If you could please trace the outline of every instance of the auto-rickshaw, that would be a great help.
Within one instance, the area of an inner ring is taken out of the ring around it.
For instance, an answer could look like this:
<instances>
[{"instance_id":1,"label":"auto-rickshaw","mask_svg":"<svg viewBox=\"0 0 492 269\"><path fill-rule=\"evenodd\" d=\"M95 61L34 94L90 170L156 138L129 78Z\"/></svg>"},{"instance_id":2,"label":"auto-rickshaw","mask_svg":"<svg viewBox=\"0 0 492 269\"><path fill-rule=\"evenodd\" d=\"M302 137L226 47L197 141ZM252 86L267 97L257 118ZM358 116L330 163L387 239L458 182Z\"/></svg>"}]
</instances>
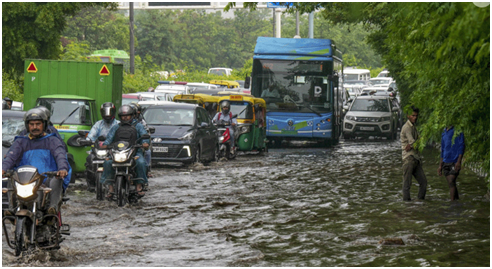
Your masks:
<instances>
[{"instance_id":1,"label":"auto-rickshaw","mask_svg":"<svg viewBox=\"0 0 492 269\"><path fill-rule=\"evenodd\" d=\"M230 103L230 110L234 116L237 114L237 119L236 135L237 139L236 146L239 151L249 151L258 150L259 152L263 152L267 151L265 140L266 140L266 104L263 99L245 95L232 95L228 96L219 97L219 111L221 102L228 100Z\"/></svg>"},{"instance_id":2,"label":"auto-rickshaw","mask_svg":"<svg viewBox=\"0 0 492 269\"><path fill-rule=\"evenodd\" d=\"M217 85L220 87L225 87L230 89L235 88L239 88L240 86L240 84L238 82L229 80L212 80L208 83L212 84Z\"/></svg>"},{"instance_id":3,"label":"auto-rickshaw","mask_svg":"<svg viewBox=\"0 0 492 269\"><path fill-rule=\"evenodd\" d=\"M201 106L206 109L209 114L211 118L213 118L217 112L217 108L219 97L217 96L213 96L206 94L182 94L174 96L173 101L175 102L179 102L197 104Z\"/></svg>"}]
</instances>

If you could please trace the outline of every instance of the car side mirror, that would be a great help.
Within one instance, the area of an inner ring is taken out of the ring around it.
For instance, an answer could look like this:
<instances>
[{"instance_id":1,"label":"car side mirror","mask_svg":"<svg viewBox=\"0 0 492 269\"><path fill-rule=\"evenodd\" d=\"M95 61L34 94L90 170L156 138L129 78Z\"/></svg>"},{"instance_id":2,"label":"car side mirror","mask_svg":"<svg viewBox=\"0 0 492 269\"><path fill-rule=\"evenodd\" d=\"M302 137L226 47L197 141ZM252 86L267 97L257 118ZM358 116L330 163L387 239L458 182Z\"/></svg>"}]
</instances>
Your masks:
<instances>
[{"instance_id":1,"label":"car side mirror","mask_svg":"<svg viewBox=\"0 0 492 269\"><path fill-rule=\"evenodd\" d=\"M79 136L85 137L86 136L86 132L82 130L80 130L77 132Z\"/></svg>"},{"instance_id":2,"label":"car side mirror","mask_svg":"<svg viewBox=\"0 0 492 269\"><path fill-rule=\"evenodd\" d=\"M245 79L244 86L244 88L249 89L250 87L250 83L251 77L247 76Z\"/></svg>"},{"instance_id":3,"label":"car side mirror","mask_svg":"<svg viewBox=\"0 0 492 269\"><path fill-rule=\"evenodd\" d=\"M348 105L344 105L343 108L344 110L348 110Z\"/></svg>"},{"instance_id":4,"label":"car side mirror","mask_svg":"<svg viewBox=\"0 0 492 269\"><path fill-rule=\"evenodd\" d=\"M149 127L149 132L152 134L156 133L155 132L155 127Z\"/></svg>"}]
</instances>

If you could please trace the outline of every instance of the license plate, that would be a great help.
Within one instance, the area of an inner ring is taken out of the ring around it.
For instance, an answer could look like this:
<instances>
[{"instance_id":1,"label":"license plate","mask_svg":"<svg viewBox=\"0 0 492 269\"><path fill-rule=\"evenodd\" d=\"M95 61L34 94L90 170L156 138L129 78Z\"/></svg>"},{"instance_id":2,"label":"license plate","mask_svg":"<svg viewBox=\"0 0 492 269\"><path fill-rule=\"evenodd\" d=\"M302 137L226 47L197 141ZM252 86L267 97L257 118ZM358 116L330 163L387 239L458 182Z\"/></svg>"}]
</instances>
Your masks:
<instances>
[{"instance_id":1,"label":"license plate","mask_svg":"<svg viewBox=\"0 0 492 269\"><path fill-rule=\"evenodd\" d=\"M156 152L168 152L168 147L153 147L153 151Z\"/></svg>"},{"instance_id":2,"label":"license plate","mask_svg":"<svg viewBox=\"0 0 492 269\"><path fill-rule=\"evenodd\" d=\"M369 131L374 131L374 127L360 127L360 130Z\"/></svg>"}]
</instances>

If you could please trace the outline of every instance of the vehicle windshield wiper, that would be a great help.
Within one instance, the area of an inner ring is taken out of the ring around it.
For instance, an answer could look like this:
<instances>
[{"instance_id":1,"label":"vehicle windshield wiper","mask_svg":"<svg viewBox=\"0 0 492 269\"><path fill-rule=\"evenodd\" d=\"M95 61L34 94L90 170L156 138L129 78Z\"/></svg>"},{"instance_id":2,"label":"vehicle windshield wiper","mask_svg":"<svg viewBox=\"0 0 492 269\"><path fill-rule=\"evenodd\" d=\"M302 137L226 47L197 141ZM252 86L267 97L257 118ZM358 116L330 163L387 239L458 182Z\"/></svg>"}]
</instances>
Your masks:
<instances>
[{"instance_id":1,"label":"vehicle windshield wiper","mask_svg":"<svg viewBox=\"0 0 492 269\"><path fill-rule=\"evenodd\" d=\"M60 126L62 126L65 121L77 111L80 107L79 105L76 109L75 109L64 119L63 120L59 125Z\"/></svg>"},{"instance_id":2,"label":"vehicle windshield wiper","mask_svg":"<svg viewBox=\"0 0 492 269\"><path fill-rule=\"evenodd\" d=\"M320 117L322 117L322 115L318 112L314 110L308 106L299 104L294 101L289 95L286 95L292 102L298 106L303 107L304 107L310 110L316 114Z\"/></svg>"}]
</instances>

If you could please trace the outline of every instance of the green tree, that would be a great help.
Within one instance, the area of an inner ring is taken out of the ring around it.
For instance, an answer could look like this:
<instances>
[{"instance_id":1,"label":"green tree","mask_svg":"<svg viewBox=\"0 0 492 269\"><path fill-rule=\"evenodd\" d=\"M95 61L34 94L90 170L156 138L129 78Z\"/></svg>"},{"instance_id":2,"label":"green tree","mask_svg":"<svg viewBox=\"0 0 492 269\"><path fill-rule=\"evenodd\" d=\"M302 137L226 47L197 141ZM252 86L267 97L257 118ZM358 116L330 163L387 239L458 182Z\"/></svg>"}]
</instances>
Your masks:
<instances>
[{"instance_id":1,"label":"green tree","mask_svg":"<svg viewBox=\"0 0 492 269\"><path fill-rule=\"evenodd\" d=\"M101 2L93 3L71 2L51 2L47 3L35 2L4 2L2 5L2 61L3 71L7 72L13 75L14 79L19 79L24 71L24 59L28 58L49 59L57 59L62 52L61 48L60 35L66 25L66 18L77 13L80 9L91 6L101 6L107 8L117 8L116 3L107 3Z\"/></svg>"},{"instance_id":2,"label":"green tree","mask_svg":"<svg viewBox=\"0 0 492 269\"><path fill-rule=\"evenodd\" d=\"M75 39L79 41L86 41L90 46L90 51L105 49L116 49L129 51L129 18L118 12L112 11L100 6L91 6L81 10L75 15L67 18L67 26L61 34L69 39ZM138 46L138 39L135 37L135 46Z\"/></svg>"}]
</instances>

